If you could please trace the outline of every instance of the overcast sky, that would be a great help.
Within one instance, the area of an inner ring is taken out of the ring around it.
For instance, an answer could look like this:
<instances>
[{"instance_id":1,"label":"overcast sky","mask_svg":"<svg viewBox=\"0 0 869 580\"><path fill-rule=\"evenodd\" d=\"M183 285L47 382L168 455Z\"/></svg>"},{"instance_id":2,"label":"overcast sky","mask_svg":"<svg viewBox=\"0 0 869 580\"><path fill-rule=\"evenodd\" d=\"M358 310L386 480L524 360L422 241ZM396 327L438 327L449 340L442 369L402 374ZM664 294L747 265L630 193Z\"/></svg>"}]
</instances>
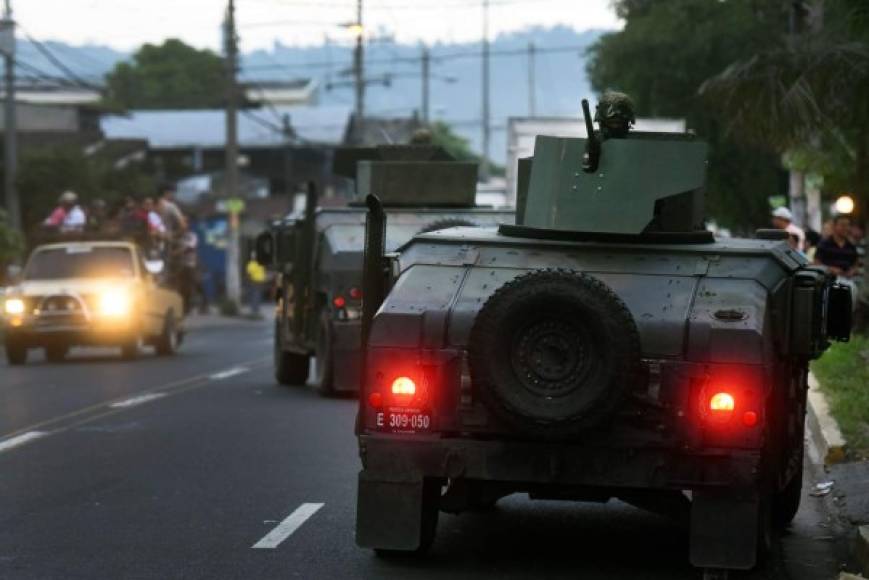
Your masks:
<instances>
[{"instance_id":1,"label":"overcast sky","mask_svg":"<svg viewBox=\"0 0 869 580\"><path fill-rule=\"evenodd\" d=\"M168 37L177 37L194 46L219 49L220 26L227 0L13 0L15 20L30 34L39 39L61 40L73 44L96 43L127 51L145 42L158 42ZM320 44L327 35L336 40L349 40L349 33L340 26L355 19L355 0L236 0L242 51L272 47L276 40L289 45ZM365 0L365 22L369 35L392 35L397 42L465 41L479 39L482 28L482 0ZM491 36L535 25L550 26L560 24L583 30L590 28L614 28L620 26L607 0L491 0L490 27Z\"/></svg>"}]
</instances>

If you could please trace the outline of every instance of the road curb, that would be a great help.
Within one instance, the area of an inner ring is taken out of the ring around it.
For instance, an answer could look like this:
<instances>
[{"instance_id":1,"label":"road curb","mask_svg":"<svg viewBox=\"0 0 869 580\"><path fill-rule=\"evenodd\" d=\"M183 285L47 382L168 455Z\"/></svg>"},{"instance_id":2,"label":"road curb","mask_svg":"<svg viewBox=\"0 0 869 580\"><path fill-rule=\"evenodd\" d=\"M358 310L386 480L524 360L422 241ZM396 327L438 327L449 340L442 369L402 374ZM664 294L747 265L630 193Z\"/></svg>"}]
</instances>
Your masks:
<instances>
[{"instance_id":1,"label":"road curb","mask_svg":"<svg viewBox=\"0 0 869 580\"><path fill-rule=\"evenodd\" d=\"M857 526L857 532L855 540L855 554L860 565L862 573L865 577L869 577L869 525Z\"/></svg>"},{"instance_id":2,"label":"road curb","mask_svg":"<svg viewBox=\"0 0 869 580\"><path fill-rule=\"evenodd\" d=\"M830 413L827 399L821 391L819 383L813 373L809 372L808 379L809 390L808 395L807 416L806 420L809 433L810 444L814 446L818 457L827 466L845 461L846 442L837 423Z\"/></svg>"}]
</instances>

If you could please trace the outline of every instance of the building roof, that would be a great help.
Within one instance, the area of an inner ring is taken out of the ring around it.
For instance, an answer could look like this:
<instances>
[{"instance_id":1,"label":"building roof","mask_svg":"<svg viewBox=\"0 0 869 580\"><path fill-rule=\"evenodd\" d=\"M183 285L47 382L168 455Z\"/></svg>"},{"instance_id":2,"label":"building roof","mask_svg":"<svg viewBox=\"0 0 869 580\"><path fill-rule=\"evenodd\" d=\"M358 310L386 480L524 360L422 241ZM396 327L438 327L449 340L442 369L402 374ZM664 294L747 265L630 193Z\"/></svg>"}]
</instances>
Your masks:
<instances>
[{"instance_id":1,"label":"building roof","mask_svg":"<svg viewBox=\"0 0 869 580\"><path fill-rule=\"evenodd\" d=\"M146 139L152 149L222 149L225 145L225 111L218 110L151 110L133 111L126 115L110 115L102 118L101 127L106 137L112 139ZM350 108L345 106L302 106L239 111L238 120L239 145L243 148L270 148L297 141L328 145L338 144L342 142L351 114ZM286 114L295 136L289 136L280 131L281 119Z\"/></svg>"}]
</instances>

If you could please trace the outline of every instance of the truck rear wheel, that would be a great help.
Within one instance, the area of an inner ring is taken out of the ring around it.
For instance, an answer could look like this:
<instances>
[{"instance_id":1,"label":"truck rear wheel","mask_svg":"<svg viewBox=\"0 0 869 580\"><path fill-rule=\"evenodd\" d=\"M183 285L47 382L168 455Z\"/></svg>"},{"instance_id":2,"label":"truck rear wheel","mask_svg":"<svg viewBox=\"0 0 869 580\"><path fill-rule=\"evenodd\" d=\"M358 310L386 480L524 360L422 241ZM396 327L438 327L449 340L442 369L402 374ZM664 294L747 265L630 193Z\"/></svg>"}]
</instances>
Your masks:
<instances>
[{"instance_id":1,"label":"truck rear wheel","mask_svg":"<svg viewBox=\"0 0 869 580\"><path fill-rule=\"evenodd\" d=\"M773 495L772 502L772 522L775 527L782 528L788 525L795 517L799 509L802 495L803 465L803 457L801 453L799 463L799 468L784 487Z\"/></svg>"},{"instance_id":2,"label":"truck rear wheel","mask_svg":"<svg viewBox=\"0 0 869 580\"><path fill-rule=\"evenodd\" d=\"M622 300L601 281L582 273L566 270L547 269L534 271L516 278L498 289L485 303L474 324L469 341L470 367L473 387L490 411L512 427L531 437L549 439L570 437L607 421L635 380L640 364L639 335L633 318Z\"/></svg>"},{"instance_id":3,"label":"truck rear wheel","mask_svg":"<svg viewBox=\"0 0 869 580\"><path fill-rule=\"evenodd\" d=\"M309 356L284 351L283 346L283 342L281 334L280 323L276 321L275 327L273 359L275 379L279 384L289 386L297 386L304 385L308 378L309 366Z\"/></svg>"},{"instance_id":4,"label":"truck rear wheel","mask_svg":"<svg viewBox=\"0 0 869 580\"><path fill-rule=\"evenodd\" d=\"M12 339L7 339L5 346L5 352L7 361L10 366L17 366L26 364L28 352L28 349L23 345Z\"/></svg>"},{"instance_id":5,"label":"truck rear wheel","mask_svg":"<svg viewBox=\"0 0 869 580\"><path fill-rule=\"evenodd\" d=\"M319 328L317 337L314 368L314 386L320 395L325 397L334 396L335 392L334 387L334 382L332 342L331 320L329 318L328 312L324 311L321 315Z\"/></svg>"}]
</instances>

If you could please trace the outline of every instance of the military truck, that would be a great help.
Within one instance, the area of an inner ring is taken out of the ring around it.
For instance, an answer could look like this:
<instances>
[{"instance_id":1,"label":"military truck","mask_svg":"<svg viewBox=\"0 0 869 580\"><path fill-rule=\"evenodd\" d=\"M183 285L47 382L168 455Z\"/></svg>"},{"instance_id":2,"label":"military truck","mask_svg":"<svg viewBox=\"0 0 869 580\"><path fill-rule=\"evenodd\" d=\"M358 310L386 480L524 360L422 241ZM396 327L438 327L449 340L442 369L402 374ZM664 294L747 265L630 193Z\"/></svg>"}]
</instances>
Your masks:
<instances>
[{"instance_id":1,"label":"military truck","mask_svg":"<svg viewBox=\"0 0 869 580\"><path fill-rule=\"evenodd\" d=\"M512 220L515 212L475 206L477 164L457 161L439 147L428 145L402 145L338 150L334 163L336 173L354 180L359 197L347 207L318 207L317 189L310 184L304 215L293 216L274 224L255 241L258 260L277 272L277 313L274 338L274 368L276 380L283 385L303 385L309 377L309 361L314 357L312 384L324 395L356 391L359 385L360 351L361 280L365 216L364 196L371 192L378 192L391 219L385 242L386 250L394 250L418 233L456 225L484 226Z\"/></svg>"},{"instance_id":2,"label":"military truck","mask_svg":"<svg viewBox=\"0 0 869 580\"><path fill-rule=\"evenodd\" d=\"M357 430L362 467L358 482L356 543L384 554L425 551L434 539L439 511L455 512L488 507L507 494L522 492L534 499L597 501L613 498L681 518L690 526L690 560L709 578L726 578L729 570L752 568L776 526L788 523L798 510L802 476L807 367L834 340L849 340L850 292L790 248L780 231L759 231L756 239L716 239L702 227L707 146L693 135L630 132L633 113L627 98L610 95L598 105L595 132L587 103L583 102L589 138L538 137L533 157L520 163L517 223L490 230L458 227L415 236L396 256L382 252L388 217L376 197L370 195L364 278L363 328L365 355Z\"/></svg>"}]
</instances>

